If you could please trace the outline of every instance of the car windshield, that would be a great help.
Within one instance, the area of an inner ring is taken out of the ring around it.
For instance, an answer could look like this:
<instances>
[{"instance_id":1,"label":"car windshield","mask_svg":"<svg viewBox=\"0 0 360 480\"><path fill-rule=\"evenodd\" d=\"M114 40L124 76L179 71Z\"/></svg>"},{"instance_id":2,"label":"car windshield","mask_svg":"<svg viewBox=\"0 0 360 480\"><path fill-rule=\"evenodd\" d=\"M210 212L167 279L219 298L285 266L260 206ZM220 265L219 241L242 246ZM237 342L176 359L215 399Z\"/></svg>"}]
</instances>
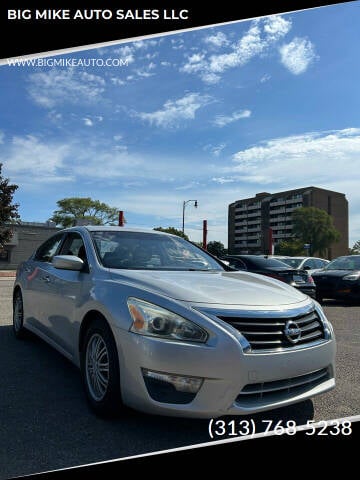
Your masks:
<instances>
[{"instance_id":1,"label":"car windshield","mask_svg":"<svg viewBox=\"0 0 360 480\"><path fill-rule=\"evenodd\" d=\"M293 268L298 268L302 261L302 259L294 258L280 258L281 262L285 263Z\"/></svg>"},{"instance_id":2,"label":"car windshield","mask_svg":"<svg viewBox=\"0 0 360 480\"><path fill-rule=\"evenodd\" d=\"M199 270L203 271L216 270L225 270L213 258L189 242L179 237L165 235L161 234L138 232L114 231L93 231L91 234L100 260L104 267L121 269L160 270Z\"/></svg>"},{"instance_id":3,"label":"car windshield","mask_svg":"<svg viewBox=\"0 0 360 480\"><path fill-rule=\"evenodd\" d=\"M261 257L261 256L258 257L254 255L255 256L248 257L244 257L246 262L257 268L288 268L289 266L285 263L282 261L272 258Z\"/></svg>"},{"instance_id":4,"label":"car windshield","mask_svg":"<svg viewBox=\"0 0 360 480\"><path fill-rule=\"evenodd\" d=\"M360 256L348 256L344 257L340 257L336 259L331 262L326 266L325 270L360 270Z\"/></svg>"}]
</instances>

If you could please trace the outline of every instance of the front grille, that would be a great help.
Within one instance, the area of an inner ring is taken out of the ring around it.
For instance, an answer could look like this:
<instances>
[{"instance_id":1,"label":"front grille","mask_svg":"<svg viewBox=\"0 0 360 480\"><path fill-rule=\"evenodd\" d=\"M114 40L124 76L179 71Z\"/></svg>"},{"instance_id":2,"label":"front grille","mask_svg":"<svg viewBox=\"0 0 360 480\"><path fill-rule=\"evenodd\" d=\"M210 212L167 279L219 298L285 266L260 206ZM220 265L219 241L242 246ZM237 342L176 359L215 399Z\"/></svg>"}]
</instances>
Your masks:
<instances>
[{"instance_id":1,"label":"front grille","mask_svg":"<svg viewBox=\"0 0 360 480\"><path fill-rule=\"evenodd\" d=\"M315 310L308 313L292 317L276 317L276 313L271 317L262 318L258 317L242 317L218 316L218 318L229 324L238 330L247 340L250 344L252 350L279 349L290 348L299 345L304 345L325 338L324 326ZM296 343L291 342L285 334L286 323L290 320L296 323L301 332L300 337Z\"/></svg>"},{"instance_id":2,"label":"front grille","mask_svg":"<svg viewBox=\"0 0 360 480\"><path fill-rule=\"evenodd\" d=\"M281 380L260 383L248 384L242 389L236 400L237 403L242 406L250 406L254 404L277 402L304 393L321 384L331 377L329 368L323 368L323 369L299 376Z\"/></svg>"}]
</instances>

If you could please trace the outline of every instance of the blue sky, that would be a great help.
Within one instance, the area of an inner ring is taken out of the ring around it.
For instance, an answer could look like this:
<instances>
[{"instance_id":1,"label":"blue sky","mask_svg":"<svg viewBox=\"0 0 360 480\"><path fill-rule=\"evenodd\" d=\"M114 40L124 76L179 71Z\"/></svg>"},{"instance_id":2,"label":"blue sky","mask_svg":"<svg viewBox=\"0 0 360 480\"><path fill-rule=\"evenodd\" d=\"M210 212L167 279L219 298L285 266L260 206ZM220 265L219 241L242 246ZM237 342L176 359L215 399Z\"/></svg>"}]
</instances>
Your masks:
<instances>
[{"instance_id":1,"label":"blue sky","mask_svg":"<svg viewBox=\"0 0 360 480\"><path fill-rule=\"evenodd\" d=\"M128 66L104 67L0 66L0 160L3 164L3 174L19 185L15 200L20 203L20 213L23 221L46 221L56 208L56 200L71 196L89 196L124 210L128 227L181 226L182 201L197 198L198 208L188 205L186 211L186 231L192 240L201 240L202 219L208 219L209 240L220 240L227 244L227 208L229 203L262 191L273 192L312 185L346 193L350 206L350 245L360 238L360 7L359 2L339 5L145 39L77 52L50 58L97 59L126 59Z\"/></svg>"}]
</instances>

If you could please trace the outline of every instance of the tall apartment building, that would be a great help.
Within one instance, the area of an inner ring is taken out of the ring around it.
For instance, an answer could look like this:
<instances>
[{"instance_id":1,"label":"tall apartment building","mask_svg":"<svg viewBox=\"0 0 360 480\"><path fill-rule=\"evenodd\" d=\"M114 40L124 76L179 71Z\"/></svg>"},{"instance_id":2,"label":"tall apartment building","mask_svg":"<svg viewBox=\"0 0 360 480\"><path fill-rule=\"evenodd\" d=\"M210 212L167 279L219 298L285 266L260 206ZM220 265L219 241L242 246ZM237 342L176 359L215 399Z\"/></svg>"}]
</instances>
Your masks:
<instances>
[{"instance_id":1,"label":"tall apartment building","mask_svg":"<svg viewBox=\"0 0 360 480\"><path fill-rule=\"evenodd\" d=\"M271 236L275 246L283 240L291 239L293 225L292 214L298 207L314 207L322 209L332 216L334 225L341 235L340 241L333 244L328 250L328 259L348 254L348 204L345 194L312 186L273 194L266 192L257 193L255 197L239 200L229 205L228 224L228 248L230 254L271 254Z\"/></svg>"}]
</instances>

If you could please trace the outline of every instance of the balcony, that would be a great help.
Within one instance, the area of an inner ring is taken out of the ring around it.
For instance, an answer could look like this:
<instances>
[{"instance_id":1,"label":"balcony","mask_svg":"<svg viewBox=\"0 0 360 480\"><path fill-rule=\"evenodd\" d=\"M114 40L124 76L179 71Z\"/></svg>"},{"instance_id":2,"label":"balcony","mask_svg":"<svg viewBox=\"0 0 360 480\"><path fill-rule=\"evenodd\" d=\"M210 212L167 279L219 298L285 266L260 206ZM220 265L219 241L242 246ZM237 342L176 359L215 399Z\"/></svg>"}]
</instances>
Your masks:
<instances>
[{"instance_id":1,"label":"balcony","mask_svg":"<svg viewBox=\"0 0 360 480\"><path fill-rule=\"evenodd\" d=\"M286 203L285 200L281 199L282 200L271 201L270 203L270 207L274 206L278 206L283 205Z\"/></svg>"}]
</instances>

